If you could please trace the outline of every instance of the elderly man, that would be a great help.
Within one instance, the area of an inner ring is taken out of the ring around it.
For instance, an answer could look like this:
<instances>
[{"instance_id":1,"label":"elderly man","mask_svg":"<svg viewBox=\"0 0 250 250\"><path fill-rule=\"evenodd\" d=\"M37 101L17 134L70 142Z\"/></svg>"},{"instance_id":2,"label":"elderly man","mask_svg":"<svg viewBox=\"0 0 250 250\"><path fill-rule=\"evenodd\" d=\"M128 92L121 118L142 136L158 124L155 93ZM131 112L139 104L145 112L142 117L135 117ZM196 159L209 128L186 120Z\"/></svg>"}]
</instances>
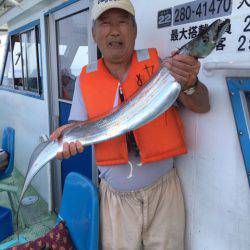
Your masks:
<instances>
[{"instance_id":1,"label":"elderly man","mask_svg":"<svg viewBox=\"0 0 250 250\"><path fill-rule=\"evenodd\" d=\"M174 168L174 157L186 153L181 122L175 107L171 107L168 111L148 124L126 135L95 145L96 162L100 172L100 236L102 249L126 249L130 250L143 248L150 250L154 249L161 250L165 249L178 250L183 248L185 220L183 198L178 177ZM77 122L103 114L127 99L143 85L147 83L160 66L160 62L156 49L150 49L135 51L134 48L137 31L134 8L129 0L112 0L106 1L96 0L92 9L93 27L92 31L93 37L103 56L100 60L83 68L81 75L76 83L71 111L69 120ZM182 91L179 97L179 102L194 112L203 113L209 110L209 103L208 92L205 86L198 81L197 77L200 67L199 61L189 56L175 55L165 63L171 73L182 86ZM67 158L83 151L81 144L78 142L65 145L63 151L57 155L58 159ZM51 139L57 139L70 124L59 128L51 135Z\"/></svg>"}]
</instances>

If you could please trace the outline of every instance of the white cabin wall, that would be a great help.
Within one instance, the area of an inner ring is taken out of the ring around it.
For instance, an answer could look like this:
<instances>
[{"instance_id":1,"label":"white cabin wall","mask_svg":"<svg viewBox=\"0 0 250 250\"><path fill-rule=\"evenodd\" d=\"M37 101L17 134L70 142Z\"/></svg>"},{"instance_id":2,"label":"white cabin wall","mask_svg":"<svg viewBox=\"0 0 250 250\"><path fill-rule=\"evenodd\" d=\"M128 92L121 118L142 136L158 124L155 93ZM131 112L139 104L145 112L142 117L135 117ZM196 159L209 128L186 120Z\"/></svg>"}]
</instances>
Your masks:
<instances>
[{"instance_id":1,"label":"white cabin wall","mask_svg":"<svg viewBox=\"0 0 250 250\"><path fill-rule=\"evenodd\" d=\"M250 76L250 71L219 71L208 73L201 67L199 78L209 88L211 107L211 112L204 114L196 114L186 110L181 110L181 114L185 127L186 140L189 150L188 154L177 159L176 164L183 188L186 210L186 237L185 250L250 250L250 192L232 109L225 78L239 76ZM157 29L157 17L158 11L191 1L181 0L177 1L169 0L170 1L156 0L152 1L132 0L135 6L138 29L138 35L136 45L136 49L152 47L157 47L160 57L169 56L172 50L181 46L187 41L170 42L171 31L174 27ZM241 13L237 12L237 7L241 1L237 0L233 2L232 25L232 35L228 36L227 47L224 52L218 51L214 52L200 62L204 62L243 61L249 61L249 52L237 53L239 35L242 33L242 25L235 24L250 14L250 8L241 8ZM212 19L204 22L211 23ZM193 24L187 24L185 27Z\"/></svg>"},{"instance_id":2,"label":"white cabin wall","mask_svg":"<svg viewBox=\"0 0 250 250\"><path fill-rule=\"evenodd\" d=\"M45 100L40 100L17 94L5 91L0 90L0 115L1 113L0 127L10 126L14 128L16 133L15 142L15 167L25 176L26 171L28 166L29 159L34 149L39 143L39 136L43 134L49 135L48 116L47 109ZM37 190L44 199L48 202L48 183L47 170L43 169L35 178L32 183ZM37 185L39 179L43 181L44 185Z\"/></svg>"},{"instance_id":3,"label":"white cabin wall","mask_svg":"<svg viewBox=\"0 0 250 250\"><path fill-rule=\"evenodd\" d=\"M17 29L35 20L40 20L41 44L43 80L43 92L44 100L41 100L19 94L6 91L0 89L0 128L7 126L12 126L15 130L16 134L15 155L15 166L25 177L30 157L34 149L39 143L39 137L44 134L48 136L50 135L50 121L48 99L48 89L46 57L45 42L45 35L44 16L46 12L54 7L66 1L49 1L53 3L49 4L47 0L43 2L14 19L8 23L9 32L10 31ZM37 174L37 175L32 182L32 184L46 202L51 206L51 194L49 186L50 182L50 169L46 167Z\"/></svg>"}]
</instances>

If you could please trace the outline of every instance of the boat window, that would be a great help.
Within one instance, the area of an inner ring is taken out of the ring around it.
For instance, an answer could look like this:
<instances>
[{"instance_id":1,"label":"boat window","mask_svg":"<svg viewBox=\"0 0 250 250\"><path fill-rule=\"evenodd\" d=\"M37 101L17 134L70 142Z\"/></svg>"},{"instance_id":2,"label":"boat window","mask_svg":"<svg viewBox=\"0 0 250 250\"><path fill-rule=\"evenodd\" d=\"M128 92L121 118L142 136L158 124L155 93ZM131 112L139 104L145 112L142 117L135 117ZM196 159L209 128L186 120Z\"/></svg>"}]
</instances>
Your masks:
<instances>
[{"instance_id":1,"label":"boat window","mask_svg":"<svg viewBox=\"0 0 250 250\"><path fill-rule=\"evenodd\" d=\"M82 12L60 19L56 23L57 53L58 68L59 98L62 99L72 101L73 95L76 77L80 74L83 66L88 64L88 44L87 25L88 21L86 12Z\"/></svg>"},{"instance_id":2,"label":"boat window","mask_svg":"<svg viewBox=\"0 0 250 250\"><path fill-rule=\"evenodd\" d=\"M2 74L4 59L4 54L6 50L8 45L7 37L8 36L4 34L0 34L0 77Z\"/></svg>"},{"instance_id":3,"label":"boat window","mask_svg":"<svg viewBox=\"0 0 250 250\"><path fill-rule=\"evenodd\" d=\"M21 43L21 39L20 35L13 35L11 38L11 43L12 53L13 63L14 81L14 85L16 89L23 89L23 77L22 64L22 60Z\"/></svg>"},{"instance_id":4,"label":"boat window","mask_svg":"<svg viewBox=\"0 0 250 250\"><path fill-rule=\"evenodd\" d=\"M67 46L65 45L60 45L58 46L59 50L59 54L60 56L64 56L65 52L66 52Z\"/></svg>"},{"instance_id":5,"label":"boat window","mask_svg":"<svg viewBox=\"0 0 250 250\"><path fill-rule=\"evenodd\" d=\"M73 61L70 67L71 71L74 72L74 75L79 75L81 73L82 67L83 65L87 65L88 63L88 46L79 46L79 47L76 53Z\"/></svg>"},{"instance_id":6,"label":"boat window","mask_svg":"<svg viewBox=\"0 0 250 250\"><path fill-rule=\"evenodd\" d=\"M30 24L28 29L19 29L18 32L12 32L9 36L9 42L6 51L5 61L3 65L3 73L1 78L1 82L0 86L11 89L11 88L22 92L32 93L36 95L42 95L41 82L41 53L39 31L39 25L30 26Z\"/></svg>"},{"instance_id":7,"label":"boat window","mask_svg":"<svg viewBox=\"0 0 250 250\"><path fill-rule=\"evenodd\" d=\"M1 79L1 85L5 87L8 87L13 88L14 86L13 76L12 59L11 46L10 41L8 38L6 49L5 65L4 63L2 64L3 72Z\"/></svg>"},{"instance_id":8,"label":"boat window","mask_svg":"<svg viewBox=\"0 0 250 250\"><path fill-rule=\"evenodd\" d=\"M38 49L36 41L36 33L38 33L39 32L34 29L28 31L21 34L22 46L23 69L24 73L24 77L23 88L28 91L37 92L39 91L39 69L38 56L37 49Z\"/></svg>"},{"instance_id":9,"label":"boat window","mask_svg":"<svg viewBox=\"0 0 250 250\"><path fill-rule=\"evenodd\" d=\"M246 92L245 95L248 109L249 114L250 116L250 92Z\"/></svg>"},{"instance_id":10,"label":"boat window","mask_svg":"<svg viewBox=\"0 0 250 250\"><path fill-rule=\"evenodd\" d=\"M250 185L250 153L249 155L250 149L250 78L228 78L227 81L232 105L238 134L245 165L248 179Z\"/></svg>"}]
</instances>

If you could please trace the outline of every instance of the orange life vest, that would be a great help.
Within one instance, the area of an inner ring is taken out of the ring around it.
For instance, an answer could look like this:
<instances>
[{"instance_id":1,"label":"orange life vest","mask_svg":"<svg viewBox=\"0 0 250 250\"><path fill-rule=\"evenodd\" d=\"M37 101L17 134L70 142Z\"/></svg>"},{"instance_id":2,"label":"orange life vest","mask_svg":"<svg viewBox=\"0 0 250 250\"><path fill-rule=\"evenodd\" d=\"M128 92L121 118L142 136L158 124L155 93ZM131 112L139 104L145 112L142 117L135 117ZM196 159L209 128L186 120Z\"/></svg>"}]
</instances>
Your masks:
<instances>
[{"instance_id":1,"label":"orange life vest","mask_svg":"<svg viewBox=\"0 0 250 250\"><path fill-rule=\"evenodd\" d=\"M133 131L137 145L140 151L140 155L142 164L161 160L183 154L187 152L183 137L183 127L179 115L173 106L169 110L151 122ZM119 81L112 76L104 65L103 59L99 59L98 61L83 68L80 77L80 85L84 102L89 119L96 117L108 112L113 109L115 99L119 84ZM134 93L143 85L147 83L160 67L160 63L156 49L148 49L146 50L134 51L131 66L126 81L121 85L125 100L129 98ZM95 145L95 152L96 162L98 166L122 164L128 163L128 155L126 135L121 136Z\"/></svg>"}]
</instances>

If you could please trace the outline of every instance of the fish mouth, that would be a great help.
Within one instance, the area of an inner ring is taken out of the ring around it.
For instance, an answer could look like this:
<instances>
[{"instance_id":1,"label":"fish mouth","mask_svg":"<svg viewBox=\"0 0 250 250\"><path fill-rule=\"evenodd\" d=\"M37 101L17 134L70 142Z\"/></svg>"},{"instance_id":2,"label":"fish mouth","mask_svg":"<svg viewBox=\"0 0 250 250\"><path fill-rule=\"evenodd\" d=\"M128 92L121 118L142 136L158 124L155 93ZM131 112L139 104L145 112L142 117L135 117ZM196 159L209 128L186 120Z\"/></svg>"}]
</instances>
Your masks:
<instances>
[{"instance_id":1,"label":"fish mouth","mask_svg":"<svg viewBox=\"0 0 250 250\"><path fill-rule=\"evenodd\" d=\"M225 32L228 27L229 27L230 23L230 19L226 19L223 21L219 19L220 20L218 20L214 22L216 33L215 31L215 36L213 38L213 42L216 43L220 40L222 36Z\"/></svg>"},{"instance_id":2,"label":"fish mouth","mask_svg":"<svg viewBox=\"0 0 250 250\"><path fill-rule=\"evenodd\" d=\"M227 28L229 27L230 23L230 19L225 19L224 21L220 21L219 23L218 30L218 34L223 33L224 33Z\"/></svg>"},{"instance_id":3,"label":"fish mouth","mask_svg":"<svg viewBox=\"0 0 250 250\"><path fill-rule=\"evenodd\" d=\"M218 19L213 22L207 27L199 33L199 37L203 37L204 35L208 36L209 42L213 44L217 44L228 27L229 27L230 23L230 19L226 19L223 21L220 19Z\"/></svg>"}]
</instances>

